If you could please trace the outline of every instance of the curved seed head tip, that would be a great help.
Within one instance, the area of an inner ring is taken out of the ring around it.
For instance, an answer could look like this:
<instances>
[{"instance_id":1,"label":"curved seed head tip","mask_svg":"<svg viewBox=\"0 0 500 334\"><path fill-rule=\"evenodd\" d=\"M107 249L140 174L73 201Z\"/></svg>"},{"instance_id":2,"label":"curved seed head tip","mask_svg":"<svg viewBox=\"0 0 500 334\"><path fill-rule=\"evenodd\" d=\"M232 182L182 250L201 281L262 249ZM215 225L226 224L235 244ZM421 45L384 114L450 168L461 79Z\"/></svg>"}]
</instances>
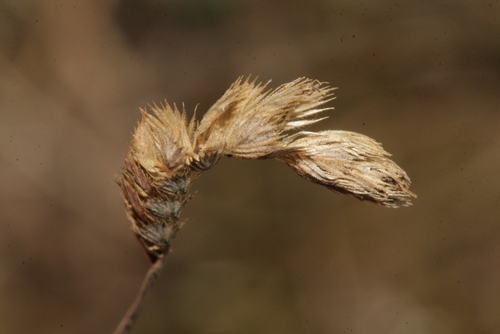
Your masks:
<instances>
[{"instance_id":1,"label":"curved seed head tip","mask_svg":"<svg viewBox=\"0 0 500 334\"><path fill-rule=\"evenodd\" d=\"M326 131L317 133L310 133L304 132L300 138L289 144L297 150L280 158L301 176L311 181L325 186L334 191L355 196L359 199L374 202L389 207L407 206L411 204L410 199L416 196L409 190L410 180L404 171L389 158L389 154L374 140L364 135L345 131Z\"/></svg>"}]
</instances>

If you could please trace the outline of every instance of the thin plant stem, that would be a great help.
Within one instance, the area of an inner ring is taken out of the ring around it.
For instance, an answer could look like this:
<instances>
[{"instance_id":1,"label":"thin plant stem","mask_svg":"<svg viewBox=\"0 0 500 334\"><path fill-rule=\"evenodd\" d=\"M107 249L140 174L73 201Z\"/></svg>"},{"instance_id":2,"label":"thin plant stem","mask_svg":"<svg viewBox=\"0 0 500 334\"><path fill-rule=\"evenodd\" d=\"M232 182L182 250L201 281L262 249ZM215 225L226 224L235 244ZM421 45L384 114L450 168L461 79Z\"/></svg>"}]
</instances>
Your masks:
<instances>
[{"instance_id":1,"label":"thin plant stem","mask_svg":"<svg viewBox=\"0 0 500 334\"><path fill-rule=\"evenodd\" d=\"M151 290L156 280L160 275L165 263L166 255L159 257L151 265L145 276L141 286L135 299L113 333L114 334L125 334L129 333L136 322L141 313L144 306L145 301L148 294Z\"/></svg>"}]
</instances>

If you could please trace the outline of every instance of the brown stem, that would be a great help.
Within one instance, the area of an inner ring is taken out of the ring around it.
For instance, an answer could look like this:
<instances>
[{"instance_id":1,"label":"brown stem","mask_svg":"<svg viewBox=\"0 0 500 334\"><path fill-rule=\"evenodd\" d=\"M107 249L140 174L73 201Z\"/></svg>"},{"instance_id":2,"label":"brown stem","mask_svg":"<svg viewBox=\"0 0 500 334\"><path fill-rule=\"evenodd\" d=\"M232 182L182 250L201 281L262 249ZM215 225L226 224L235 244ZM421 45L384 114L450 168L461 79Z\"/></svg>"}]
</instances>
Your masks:
<instances>
[{"instance_id":1,"label":"brown stem","mask_svg":"<svg viewBox=\"0 0 500 334\"><path fill-rule=\"evenodd\" d=\"M166 255L157 258L155 262L151 264L151 266L147 272L145 276L139 291L135 299L113 333L114 334L124 334L129 333L140 315L144 305L145 300L153 285L156 280L160 274L164 266Z\"/></svg>"}]
</instances>

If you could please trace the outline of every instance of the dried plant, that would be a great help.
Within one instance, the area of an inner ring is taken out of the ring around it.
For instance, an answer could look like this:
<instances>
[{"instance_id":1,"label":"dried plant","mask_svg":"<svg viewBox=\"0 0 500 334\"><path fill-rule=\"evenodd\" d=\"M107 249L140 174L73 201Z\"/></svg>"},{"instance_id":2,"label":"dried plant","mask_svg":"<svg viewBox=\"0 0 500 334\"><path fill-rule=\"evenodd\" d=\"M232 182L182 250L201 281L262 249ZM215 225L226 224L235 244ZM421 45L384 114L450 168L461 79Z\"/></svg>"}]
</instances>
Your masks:
<instances>
[{"instance_id":1,"label":"dried plant","mask_svg":"<svg viewBox=\"0 0 500 334\"><path fill-rule=\"evenodd\" d=\"M211 168L224 156L248 159L262 159L275 158L286 163L301 176L310 181L323 185L332 190L389 207L410 206L410 199L415 196L409 189L410 181L406 173L391 160L388 153L373 139L357 133L342 131L307 132L299 130L321 120L317 115L333 108L321 106L333 99L334 88L315 80L301 78L272 90L266 90L268 84L257 83L240 77L206 113L199 123L194 117L188 121L184 108L180 111L166 103L160 106L154 105L150 108L152 113L142 110L142 119L135 130L124 168L117 181L122 191L132 229L153 263L137 298L114 333L126 333L131 329L142 307L144 297L161 270L172 241L182 225L179 220L182 209L192 196L187 192L193 180L205 171Z\"/></svg>"}]
</instances>

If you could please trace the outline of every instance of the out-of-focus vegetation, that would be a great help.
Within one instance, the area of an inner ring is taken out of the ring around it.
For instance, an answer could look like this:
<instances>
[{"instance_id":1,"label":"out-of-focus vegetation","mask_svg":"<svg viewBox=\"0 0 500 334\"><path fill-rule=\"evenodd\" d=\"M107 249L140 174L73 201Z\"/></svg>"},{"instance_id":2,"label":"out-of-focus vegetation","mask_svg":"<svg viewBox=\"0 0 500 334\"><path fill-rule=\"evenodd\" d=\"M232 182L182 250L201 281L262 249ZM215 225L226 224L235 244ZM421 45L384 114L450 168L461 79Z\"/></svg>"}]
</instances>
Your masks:
<instances>
[{"instance_id":1,"label":"out-of-focus vegetation","mask_svg":"<svg viewBox=\"0 0 500 334\"><path fill-rule=\"evenodd\" d=\"M329 120L315 125L315 129L339 129L360 132L379 140L413 179L412 190L419 196L412 207L392 210L337 195L303 180L279 162L225 160L193 184L197 194L183 212L188 221L176 239L165 269L134 332L142 333L500 333L500 132L500 4L496 1L436 1L432 2L390 1L158 1L27 1L7 1L0 3L0 283L0 333L111 333L134 297L148 262L129 228L114 177L122 165L132 130L140 116L139 107L166 99L203 113L238 76L252 74L274 86L306 75L339 87Z\"/></svg>"}]
</instances>

